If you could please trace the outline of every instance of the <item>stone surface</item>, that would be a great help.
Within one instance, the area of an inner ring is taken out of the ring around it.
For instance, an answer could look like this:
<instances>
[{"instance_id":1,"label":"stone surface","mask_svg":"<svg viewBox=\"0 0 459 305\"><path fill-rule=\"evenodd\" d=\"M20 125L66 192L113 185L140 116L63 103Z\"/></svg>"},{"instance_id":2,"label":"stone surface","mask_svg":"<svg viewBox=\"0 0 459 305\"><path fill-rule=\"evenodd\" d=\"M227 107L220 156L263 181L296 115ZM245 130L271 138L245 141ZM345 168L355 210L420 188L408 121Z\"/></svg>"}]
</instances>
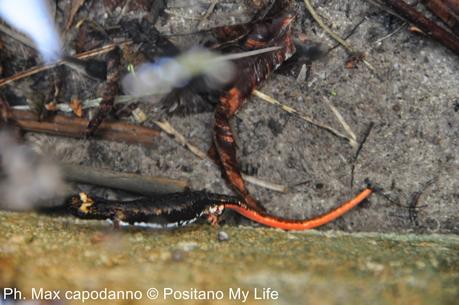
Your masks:
<instances>
[{"instance_id":1,"label":"stone surface","mask_svg":"<svg viewBox=\"0 0 459 305\"><path fill-rule=\"evenodd\" d=\"M321 232L292 233L262 228L226 226L222 228L232 237L224 243L217 241L218 229L207 225L195 225L177 230L143 230L139 229L115 230L105 222L75 220L71 218L0 212L0 287L15 287L21 290L26 298L31 297L31 288L57 289L64 296L67 291L96 290L123 290L142 291L143 298L133 304L152 304L146 297L146 291L153 287L159 290L161 300L164 288L171 288L175 291L223 291L225 297L217 304L235 304L235 300L229 300L229 288L251 291L246 304L382 304L454 304L459 296L459 237L451 235L421 235ZM262 291L269 288L278 292L279 299L262 301L254 299L255 288L260 298ZM169 296L165 301L154 301L159 304L202 304L206 301L174 300ZM124 304L132 302L119 300L113 304Z\"/></svg>"},{"instance_id":2,"label":"stone surface","mask_svg":"<svg viewBox=\"0 0 459 305\"><path fill-rule=\"evenodd\" d=\"M354 185L351 187L351 172L355 150L342 140L254 97L250 99L233 121L241 163L252 170L257 178L289 186L289 193L282 194L249 185L250 190L273 213L287 217L306 218L325 212L358 192L367 177L383 189L397 204L381 196L373 196L366 204L324 228L350 231L459 233L459 162L457 153L459 149L459 58L436 42L422 36L410 33L403 24L365 1L312 1L319 13L336 32L345 37L360 21L364 20L347 40L355 49L368 53L367 59L377 70L378 77L360 63L357 69L348 70L343 66L349 55L340 47L335 48L323 58L313 63L310 78L304 82L295 82L299 67L284 68L281 73L275 74L258 89L336 129L343 129L322 98L327 96L360 140L371 121L375 124L355 163ZM209 161L200 160L164 134L152 148L93 140L74 140L29 134L27 139L58 160L122 171L189 179L193 189L206 189L210 191L231 193L220 176L219 169ZM163 33L187 33L195 31L199 19L207 8L206 1L198 1L191 7L182 1L175 1L169 6L167 14L159 19L157 26ZM209 113L170 118L172 125L201 149L207 150L211 143L213 116ZM247 21L254 13L257 6L266 1L229 1L218 4L206 23L201 24L200 28ZM335 44L306 13L302 1L295 2L298 18L295 24L294 36L304 33L311 39L329 47ZM101 23L112 16L94 9L89 12L88 18L96 16ZM96 92L82 90L82 97L96 97ZM178 37L173 37L178 44L196 40ZM412 199L421 191L416 210ZM151 105L142 105L145 111L150 112ZM115 15L121 12L120 7L112 10ZM432 185L424 186L434 178ZM122 4L113 2L116 7Z\"/></svg>"}]
</instances>

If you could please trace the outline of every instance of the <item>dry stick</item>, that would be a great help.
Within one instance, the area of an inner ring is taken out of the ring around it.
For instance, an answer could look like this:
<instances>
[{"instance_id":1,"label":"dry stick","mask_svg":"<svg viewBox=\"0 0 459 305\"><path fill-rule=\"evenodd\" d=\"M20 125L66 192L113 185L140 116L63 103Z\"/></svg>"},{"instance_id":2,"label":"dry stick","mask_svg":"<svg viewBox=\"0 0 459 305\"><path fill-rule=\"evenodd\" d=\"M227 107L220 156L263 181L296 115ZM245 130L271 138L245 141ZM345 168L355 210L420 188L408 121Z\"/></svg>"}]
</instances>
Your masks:
<instances>
[{"instance_id":1,"label":"dry stick","mask_svg":"<svg viewBox=\"0 0 459 305\"><path fill-rule=\"evenodd\" d=\"M0 87L21 79L28 77L47 70L52 68L58 65L64 64L64 61L60 61L54 64L37 66L25 71L20 72L8 78L0 79ZM100 48L80 53L75 56L75 58L80 59L85 59L107 53L115 48L115 47L130 44L132 41L125 41L120 43L111 43Z\"/></svg>"},{"instance_id":2,"label":"dry stick","mask_svg":"<svg viewBox=\"0 0 459 305\"><path fill-rule=\"evenodd\" d=\"M421 0L427 8L438 17L446 24L449 26L453 33L459 36L459 1L455 0L450 0L450 2L443 0Z\"/></svg>"},{"instance_id":3,"label":"dry stick","mask_svg":"<svg viewBox=\"0 0 459 305\"><path fill-rule=\"evenodd\" d=\"M48 119L40 121L37 114L30 111L22 111L13 109L10 113L8 119L12 121L19 127L25 131L38 132L61 136L67 136L77 138L82 138L89 121L82 118L69 117L64 115L56 115L52 116ZM95 134L95 138L99 138L107 140L136 144L151 145L155 142L155 138L160 135L159 131L123 122L103 122Z\"/></svg>"},{"instance_id":4,"label":"dry stick","mask_svg":"<svg viewBox=\"0 0 459 305\"><path fill-rule=\"evenodd\" d=\"M187 181L154 176L144 176L131 173L122 173L93 167L70 164L60 164L60 167L65 180L72 182L96 185L141 194L147 196L151 196L160 193L166 193L181 192L190 186Z\"/></svg>"},{"instance_id":5,"label":"dry stick","mask_svg":"<svg viewBox=\"0 0 459 305\"><path fill-rule=\"evenodd\" d=\"M295 109L283 104L271 97L255 89L252 94L271 104L278 106L285 111L298 117L302 119L310 124L323 129L338 137L346 140L352 147L356 146L355 140L352 138L344 134L329 126L315 120L302 113Z\"/></svg>"},{"instance_id":6,"label":"dry stick","mask_svg":"<svg viewBox=\"0 0 459 305\"><path fill-rule=\"evenodd\" d=\"M203 151L189 142L186 138L175 129L173 127L168 121L165 120L161 121L154 121L155 124L165 132L170 135L171 135L174 140L178 143L185 147L189 150L195 155L201 159L208 159L208 155ZM276 184L270 182L264 181L252 176L243 175L244 180L255 185L268 189L280 192L287 192L288 189L287 186Z\"/></svg>"},{"instance_id":7,"label":"dry stick","mask_svg":"<svg viewBox=\"0 0 459 305\"><path fill-rule=\"evenodd\" d=\"M326 25L324 23L322 20L315 11L311 4L310 4L309 0L304 0L305 5L307 9L316 22L322 27L325 32L326 32L346 49L348 53L352 55L356 53L354 49L346 42L339 36L335 33ZM367 60L363 59L362 58L363 63L380 79L379 75L376 70Z\"/></svg>"},{"instance_id":8,"label":"dry stick","mask_svg":"<svg viewBox=\"0 0 459 305\"><path fill-rule=\"evenodd\" d=\"M438 41L453 51L454 53L459 55L459 39L451 33L424 16L413 7L409 5L403 1L399 0L381 0L388 6L410 22L420 29L425 33Z\"/></svg>"}]
</instances>

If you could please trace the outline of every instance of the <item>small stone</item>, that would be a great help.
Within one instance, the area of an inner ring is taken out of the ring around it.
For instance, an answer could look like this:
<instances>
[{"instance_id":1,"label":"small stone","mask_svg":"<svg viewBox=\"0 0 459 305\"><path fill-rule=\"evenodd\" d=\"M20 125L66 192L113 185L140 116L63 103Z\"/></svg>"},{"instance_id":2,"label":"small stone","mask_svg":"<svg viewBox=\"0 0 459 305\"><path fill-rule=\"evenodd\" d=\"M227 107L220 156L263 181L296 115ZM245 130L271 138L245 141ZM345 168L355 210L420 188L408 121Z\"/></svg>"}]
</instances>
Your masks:
<instances>
[{"instance_id":1,"label":"small stone","mask_svg":"<svg viewBox=\"0 0 459 305\"><path fill-rule=\"evenodd\" d=\"M218 241L222 242L225 241L229 240L229 236L226 232L222 231L219 231L217 237Z\"/></svg>"}]
</instances>

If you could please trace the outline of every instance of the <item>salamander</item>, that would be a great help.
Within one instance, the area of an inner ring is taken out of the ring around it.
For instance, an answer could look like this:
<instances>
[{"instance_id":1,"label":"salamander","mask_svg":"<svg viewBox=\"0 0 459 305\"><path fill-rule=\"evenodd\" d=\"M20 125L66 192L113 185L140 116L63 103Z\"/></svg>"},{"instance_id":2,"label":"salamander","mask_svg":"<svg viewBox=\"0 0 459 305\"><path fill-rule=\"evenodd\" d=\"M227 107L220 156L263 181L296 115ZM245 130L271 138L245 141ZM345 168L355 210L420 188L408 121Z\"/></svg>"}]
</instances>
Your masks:
<instances>
[{"instance_id":1,"label":"salamander","mask_svg":"<svg viewBox=\"0 0 459 305\"><path fill-rule=\"evenodd\" d=\"M194 222L200 218L205 217L213 224L217 224L219 217L225 209L232 210L251 220L266 226L288 230L308 230L326 224L341 216L370 196L373 192L372 187L367 187L355 197L326 213L310 219L290 219L272 215L267 212L261 212L252 208L236 197L210 193L202 191L163 194L155 197L142 198L128 201L109 200L98 197L90 197L86 192L71 196L67 203L71 213L80 218L87 219L111 220L116 226L130 225L153 228L171 228L184 226Z\"/></svg>"}]
</instances>

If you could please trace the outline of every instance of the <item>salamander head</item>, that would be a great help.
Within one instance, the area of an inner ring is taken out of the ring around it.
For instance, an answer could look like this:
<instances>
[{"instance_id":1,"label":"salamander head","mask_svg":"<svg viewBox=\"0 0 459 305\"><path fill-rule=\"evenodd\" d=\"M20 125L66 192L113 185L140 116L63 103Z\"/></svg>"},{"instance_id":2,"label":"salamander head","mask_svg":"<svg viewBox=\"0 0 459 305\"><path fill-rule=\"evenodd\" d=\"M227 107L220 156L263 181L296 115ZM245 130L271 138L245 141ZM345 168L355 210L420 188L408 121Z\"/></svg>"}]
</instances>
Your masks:
<instances>
[{"instance_id":1,"label":"salamander head","mask_svg":"<svg viewBox=\"0 0 459 305\"><path fill-rule=\"evenodd\" d=\"M85 193L83 192L82 192L77 195L72 196L70 199L70 208L73 212L81 215L85 215L89 213L90 213L90 208L95 204L94 200Z\"/></svg>"}]
</instances>

